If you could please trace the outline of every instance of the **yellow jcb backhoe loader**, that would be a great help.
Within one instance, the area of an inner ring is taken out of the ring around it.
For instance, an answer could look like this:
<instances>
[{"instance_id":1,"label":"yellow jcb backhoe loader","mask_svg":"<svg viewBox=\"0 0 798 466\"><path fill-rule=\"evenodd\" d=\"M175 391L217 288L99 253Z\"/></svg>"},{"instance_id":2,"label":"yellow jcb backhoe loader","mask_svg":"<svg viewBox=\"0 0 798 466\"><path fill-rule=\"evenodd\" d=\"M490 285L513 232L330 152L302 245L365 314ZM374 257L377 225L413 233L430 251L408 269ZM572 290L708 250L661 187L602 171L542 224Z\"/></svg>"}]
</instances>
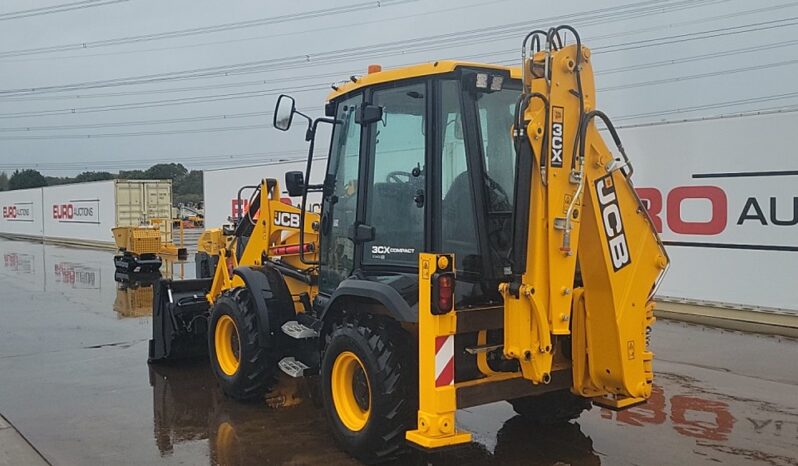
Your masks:
<instances>
[{"instance_id":1,"label":"yellow jcb backhoe loader","mask_svg":"<svg viewBox=\"0 0 798 466\"><path fill-rule=\"evenodd\" d=\"M395 457L407 443L429 450L470 442L471 434L456 428L456 410L503 400L532 422L553 423L576 418L593 403L619 410L645 401L651 394L653 376L648 334L654 321L652 297L669 259L631 182L632 169L609 117L597 110L590 53L571 26L561 27L532 31L524 40L521 68L452 61L443 61L384 71L373 65L367 74L332 87L324 117L313 119L298 111L291 96L279 96L273 126L288 131L296 115L308 121L309 154L306 171L286 173L287 194L303 198L299 208L283 204L277 180L263 180L246 214L231 231L216 230L206 238L215 266L212 278L158 283L150 361L174 358L208 348L210 362L224 393L241 400L262 397L275 387L278 373L317 380L333 434L342 447L364 462L376 462ZM316 130L320 124L333 126L324 183L309 184ZM309 193L321 193L321 214L305 210ZM595 125L601 119L616 147L614 157ZM566 31L576 44L562 42Z\"/></svg>"}]
</instances>

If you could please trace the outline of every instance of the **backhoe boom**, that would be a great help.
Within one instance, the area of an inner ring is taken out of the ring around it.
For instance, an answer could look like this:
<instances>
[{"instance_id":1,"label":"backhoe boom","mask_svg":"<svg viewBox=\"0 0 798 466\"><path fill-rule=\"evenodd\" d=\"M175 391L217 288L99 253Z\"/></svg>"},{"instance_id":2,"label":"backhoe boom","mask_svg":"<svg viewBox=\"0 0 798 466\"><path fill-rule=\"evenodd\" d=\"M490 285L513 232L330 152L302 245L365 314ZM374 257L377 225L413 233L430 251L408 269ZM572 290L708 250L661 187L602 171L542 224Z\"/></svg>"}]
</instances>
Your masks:
<instances>
[{"instance_id":1,"label":"backhoe boom","mask_svg":"<svg viewBox=\"0 0 798 466\"><path fill-rule=\"evenodd\" d=\"M560 337L570 336L574 393L587 397L612 397L612 401L601 399L596 401L616 407L645 400L650 394L653 377L646 335L653 321L652 293L669 260L642 203L635 193L630 178L632 170L610 120L595 108L595 90L589 49L582 46L576 32L566 26L543 33L531 44L546 45L545 50L534 50L524 63L523 84L514 134L517 156L512 281L500 285L505 304L504 323L504 355L518 360L524 377L535 383L550 383L554 356L569 340L560 338L560 349L554 343ZM618 146L619 158L614 158L595 125L597 117L605 123ZM564 47L558 38L562 29L574 34L577 43Z\"/></svg>"}]
</instances>

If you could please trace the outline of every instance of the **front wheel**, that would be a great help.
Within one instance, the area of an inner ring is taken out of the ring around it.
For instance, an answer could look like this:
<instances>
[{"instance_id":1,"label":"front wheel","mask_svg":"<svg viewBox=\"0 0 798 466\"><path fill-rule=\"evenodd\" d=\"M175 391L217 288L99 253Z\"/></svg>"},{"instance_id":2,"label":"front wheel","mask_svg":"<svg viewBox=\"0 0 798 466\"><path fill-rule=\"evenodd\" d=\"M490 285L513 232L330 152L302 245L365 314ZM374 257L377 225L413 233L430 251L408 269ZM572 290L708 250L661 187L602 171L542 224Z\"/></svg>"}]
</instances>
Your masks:
<instances>
[{"instance_id":1,"label":"front wheel","mask_svg":"<svg viewBox=\"0 0 798 466\"><path fill-rule=\"evenodd\" d=\"M410 336L394 321L369 315L360 317L346 315L342 320L334 324L326 339L326 345L322 362L322 396L325 410L336 440L352 455L365 463L376 463L394 458L403 450L405 432L412 427L417 409L416 373Z\"/></svg>"},{"instance_id":2,"label":"front wheel","mask_svg":"<svg viewBox=\"0 0 798 466\"><path fill-rule=\"evenodd\" d=\"M209 336L209 351L212 368L224 393L233 398L241 400L251 400L261 397L273 387L276 382L277 364L277 356L274 350L259 346L254 305L248 289L240 288L224 293L214 304L211 316Z\"/></svg>"}]
</instances>

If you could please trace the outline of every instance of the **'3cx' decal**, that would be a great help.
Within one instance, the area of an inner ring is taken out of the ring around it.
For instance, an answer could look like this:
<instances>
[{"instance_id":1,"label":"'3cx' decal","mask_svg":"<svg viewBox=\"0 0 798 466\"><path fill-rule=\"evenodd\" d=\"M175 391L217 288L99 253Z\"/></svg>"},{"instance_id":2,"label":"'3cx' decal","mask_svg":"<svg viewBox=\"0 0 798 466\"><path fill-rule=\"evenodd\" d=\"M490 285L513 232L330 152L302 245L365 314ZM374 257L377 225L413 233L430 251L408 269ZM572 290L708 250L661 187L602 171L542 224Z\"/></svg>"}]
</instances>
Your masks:
<instances>
[{"instance_id":1,"label":"'3cx' decal","mask_svg":"<svg viewBox=\"0 0 798 466\"><path fill-rule=\"evenodd\" d=\"M623 225L615 188L611 175L606 175L595 182L596 191L599 203L603 226L607 238L607 242L610 256L612 260L613 267L616 272L631 263L631 259Z\"/></svg>"},{"instance_id":2,"label":"'3cx' decal","mask_svg":"<svg viewBox=\"0 0 798 466\"><path fill-rule=\"evenodd\" d=\"M300 216L298 213L294 213L282 211L275 211L274 216L274 224L277 226L282 226L286 227L299 228L300 224Z\"/></svg>"},{"instance_id":3,"label":"'3cx' decal","mask_svg":"<svg viewBox=\"0 0 798 466\"><path fill-rule=\"evenodd\" d=\"M563 165L563 146L564 124L564 109L561 107L552 107L552 121L551 164L552 167L561 168Z\"/></svg>"}]
</instances>

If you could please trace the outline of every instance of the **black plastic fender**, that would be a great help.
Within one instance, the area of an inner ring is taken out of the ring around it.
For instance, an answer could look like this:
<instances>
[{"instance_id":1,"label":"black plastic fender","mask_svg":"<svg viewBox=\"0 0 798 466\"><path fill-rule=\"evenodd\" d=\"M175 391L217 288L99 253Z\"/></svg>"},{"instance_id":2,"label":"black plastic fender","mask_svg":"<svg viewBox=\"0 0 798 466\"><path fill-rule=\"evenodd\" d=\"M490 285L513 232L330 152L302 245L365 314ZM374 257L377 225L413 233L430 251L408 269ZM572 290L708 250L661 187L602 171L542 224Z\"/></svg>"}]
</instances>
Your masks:
<instances>
[{"instance_id":1,"label":"black plastic fender","mask_svg":"<svg viewBox=\"0 0 798 466\"><path fill-rule=\"evenodd\" d=\"M418 323L418 306L414 301L411 305L408 301L395 287L385 283L369 280L351 278L342 281L331 296L321 315L322 321L328 311L333 308L344 299L348 297L366 298L380 303L394 319L400 322ZM408 294L417 300L417 286Z\"/></svg>"},{"instance_id":2,"label":"black plastic fender","mask_svg":"<svg viewBox=\"0 0 798 466\"><path fill-rule=\"evenodd\" d=\"M239 267L233 270L233 274L240 277L244 282L252 297L256 307L259 344L263 347L268 347L274 345L275 333L280 331L281 326L287 321L295 318L295 313L292 296L282 275L278 270L266 264L262 266L255 266Z\"/></svg>"}]
</instances>

